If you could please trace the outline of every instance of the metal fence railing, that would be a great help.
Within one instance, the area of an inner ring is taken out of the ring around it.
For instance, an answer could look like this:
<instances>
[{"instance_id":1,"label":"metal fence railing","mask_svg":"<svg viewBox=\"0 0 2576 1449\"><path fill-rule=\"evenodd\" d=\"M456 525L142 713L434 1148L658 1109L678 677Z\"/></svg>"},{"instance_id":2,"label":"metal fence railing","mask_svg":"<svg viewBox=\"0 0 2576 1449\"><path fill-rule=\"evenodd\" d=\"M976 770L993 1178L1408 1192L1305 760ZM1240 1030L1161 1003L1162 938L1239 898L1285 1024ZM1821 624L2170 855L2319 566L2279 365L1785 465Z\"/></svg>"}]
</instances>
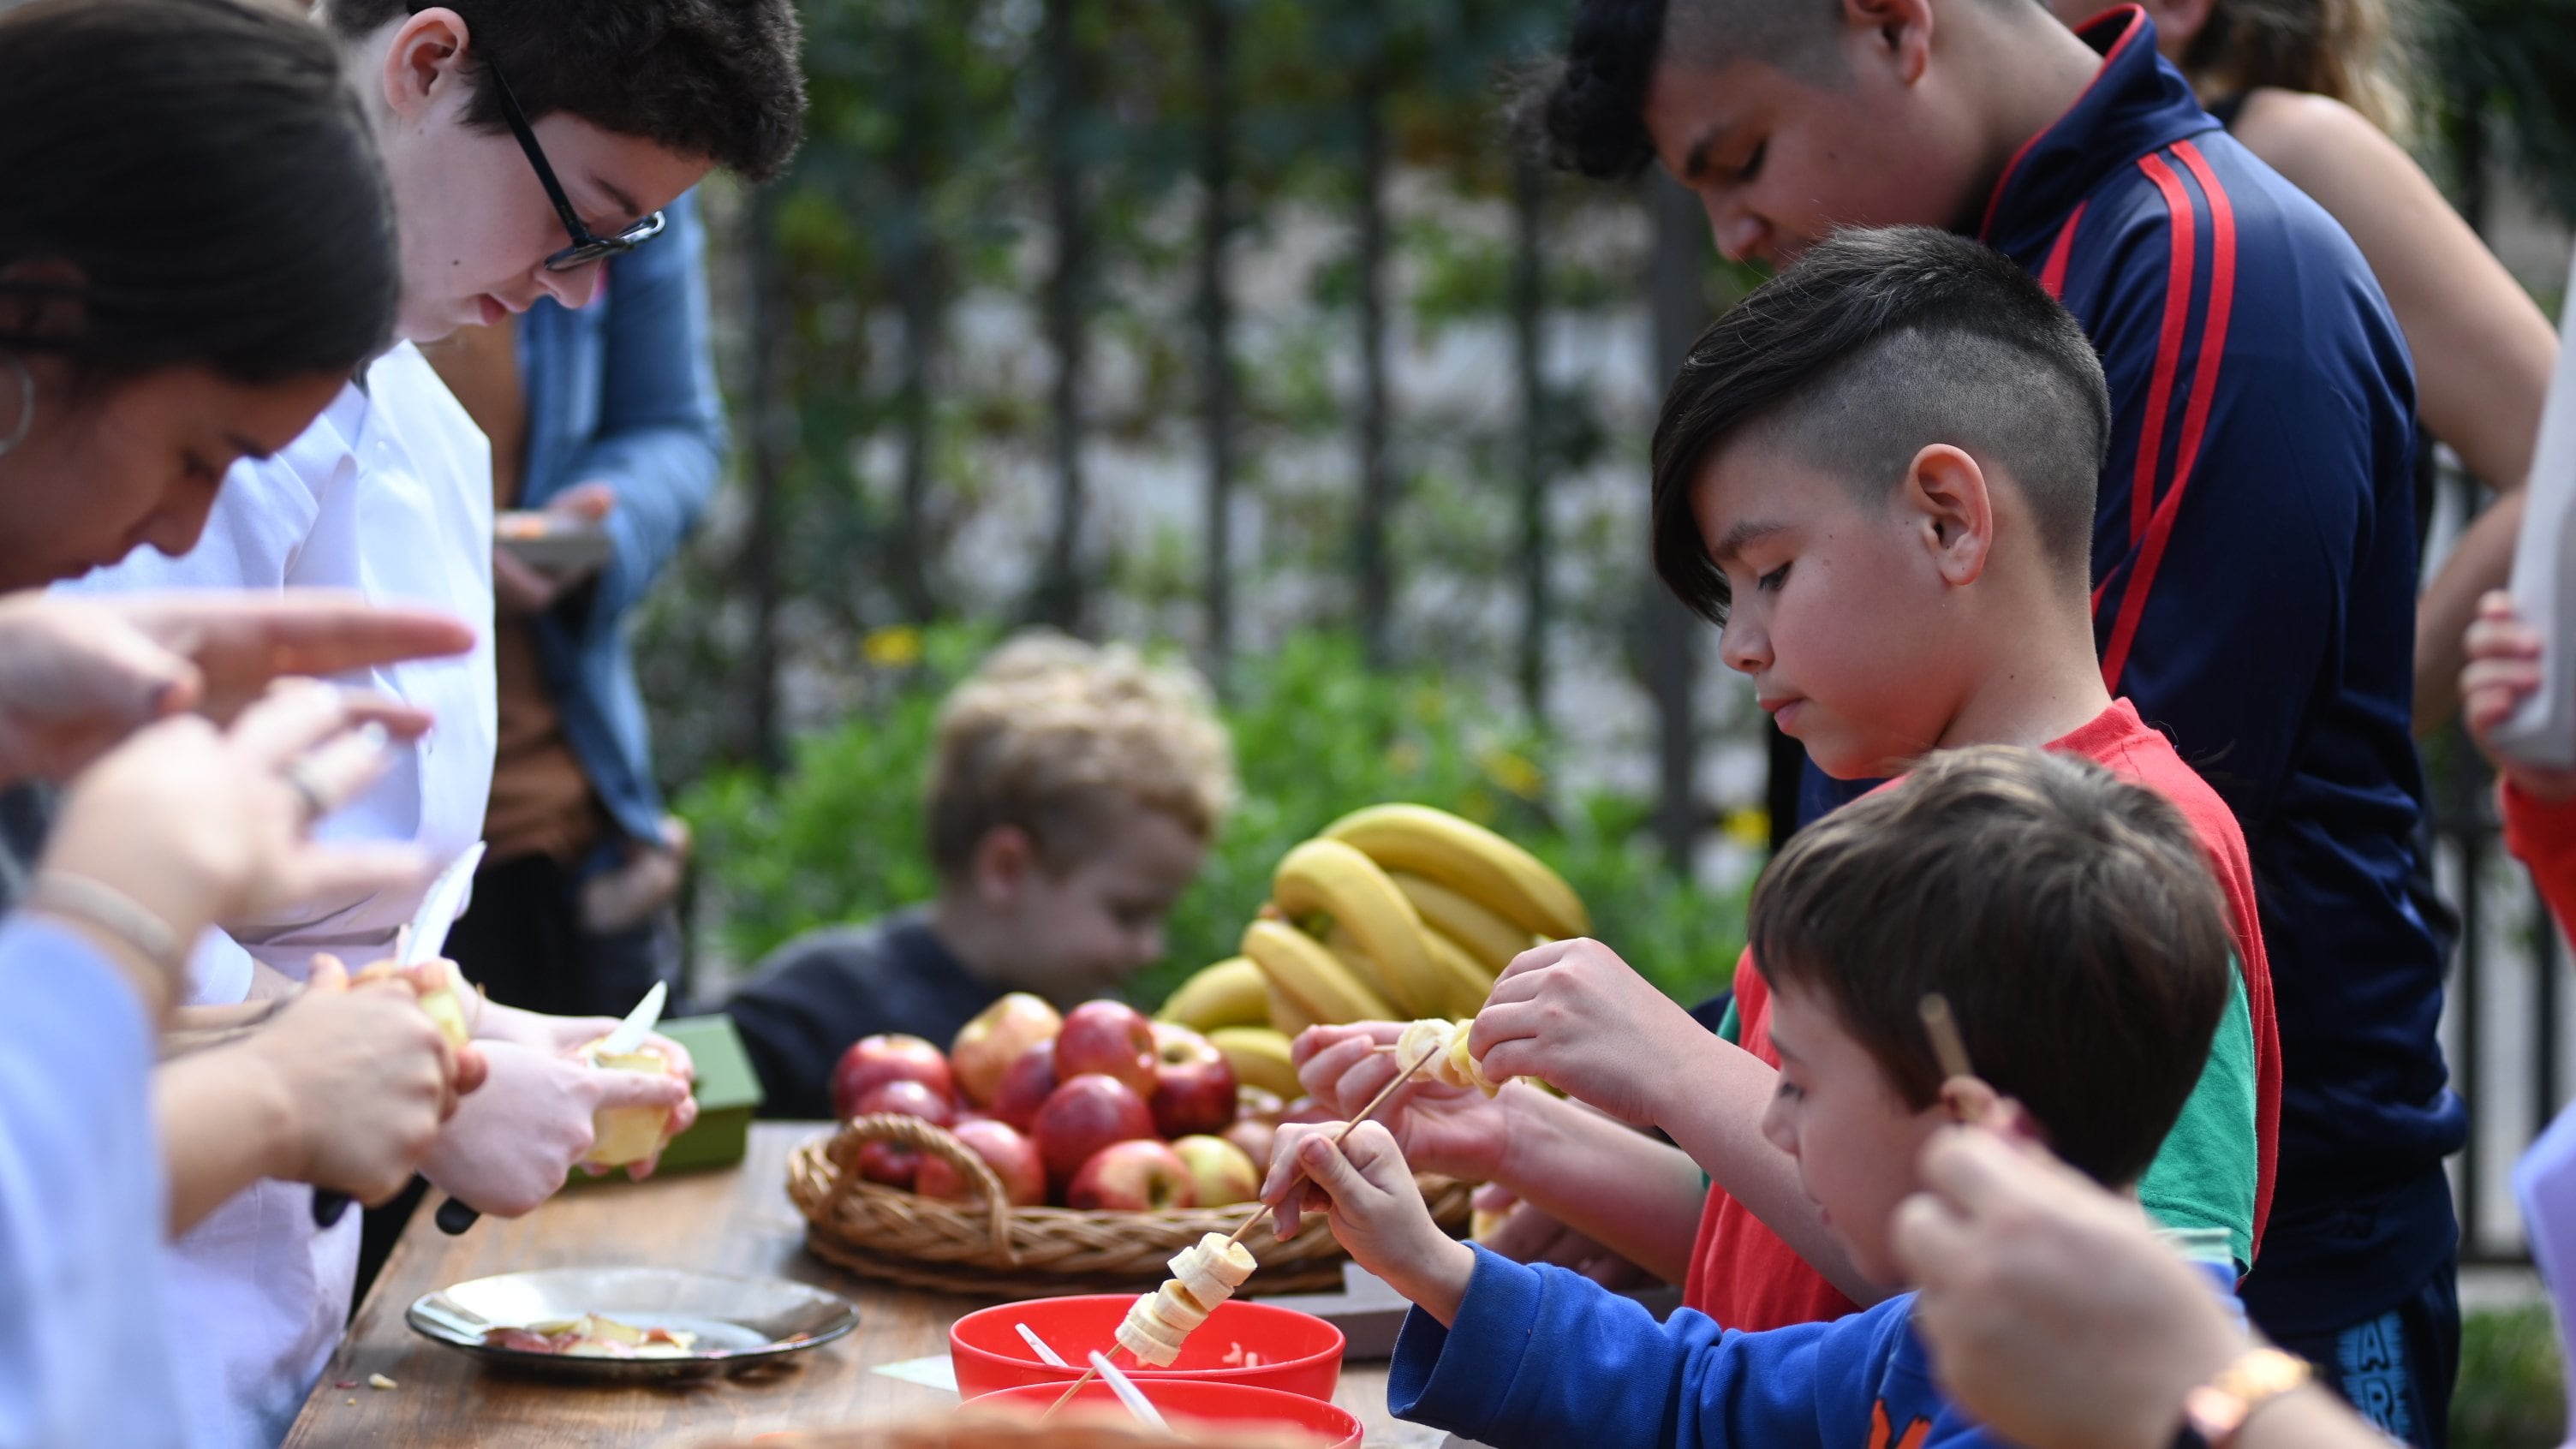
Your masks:
<instances>
[{"instance_id":1,"label":"metal fence railing","mask_svg":"<svg viewBox=\"0 0 2576 1449\"><path fill-rule=\"evenodd\" d=\"M2457 917L2443 1030L2453 1083L2470 1110L2467 1148L2452 1161L2452 1179L2462 1232L2461 1261L2471 1264L2516 1264L2530 1261L2510 1182L2514 1162L2568 1099L2560 1065L2571 1003L2563 981L2568 957L2560 932L2539 899L2526 871L2505 850L2491 771L2455 724L2425 745L2437 890ZM2435 496L2427 572L2480 504L2479 487L2445 458Z\"/></svg>"}]
</instances>

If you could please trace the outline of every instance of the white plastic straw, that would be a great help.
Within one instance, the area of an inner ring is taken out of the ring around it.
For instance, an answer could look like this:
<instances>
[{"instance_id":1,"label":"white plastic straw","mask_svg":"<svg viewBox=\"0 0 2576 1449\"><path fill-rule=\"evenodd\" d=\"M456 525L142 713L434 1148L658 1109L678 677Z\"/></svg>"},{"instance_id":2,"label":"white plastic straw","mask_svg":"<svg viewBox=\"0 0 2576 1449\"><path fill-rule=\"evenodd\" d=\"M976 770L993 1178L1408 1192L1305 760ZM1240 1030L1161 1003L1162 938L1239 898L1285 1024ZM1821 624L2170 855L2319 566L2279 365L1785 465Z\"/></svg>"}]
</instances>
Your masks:
<instances>
[{"instance_id":1,"label":"white plastic straw","mask_svg":"<svg viewBox=\"0 0 2576 1449\"><path fill-rule=\"evenodd\" d=\"M1089 1357L1091 1365L1108 1384L1112 1391L1138 1420L1150 1428L1168 1433L1170 1428L1157 1409L1146 1399L1133 1381L1110 1363L1106 1355L1094 1350Z\"/></svg>"},{"instance_id":2,"label":"white plastic straw","mask_svg":"<svg viewBox=\"0 0 2576 1449\"><path fill-rule=\"evenodd\" d=\"M1073 1367L1035 1333L1024 1321L1014 1325L1018 1332L1034 1352L1048 1365L1063 1368Z\"/></svg>"}]
</instances>

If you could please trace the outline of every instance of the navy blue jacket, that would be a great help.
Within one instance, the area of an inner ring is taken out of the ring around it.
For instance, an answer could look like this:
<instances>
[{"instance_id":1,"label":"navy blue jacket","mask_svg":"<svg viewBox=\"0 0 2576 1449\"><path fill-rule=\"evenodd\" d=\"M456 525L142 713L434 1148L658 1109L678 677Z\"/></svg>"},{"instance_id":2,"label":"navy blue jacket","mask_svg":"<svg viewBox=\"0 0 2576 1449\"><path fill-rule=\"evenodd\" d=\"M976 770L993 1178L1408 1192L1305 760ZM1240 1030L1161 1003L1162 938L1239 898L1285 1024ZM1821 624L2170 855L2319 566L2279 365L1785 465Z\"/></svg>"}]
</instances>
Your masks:
<instances>
[{"instance_id":1,"label":"navy blue jacket","mask_svg":"<svg viewBox=\"0 0 2576 1449\"><path fill-rule=\"evenodd\" d=\"M657 842L663 805L652 769L647 721L626 638L626 619L695 525L718 479L728 440L710 350L703 235L693 194L668 207L662 236L609 262L600 297L577 311L543 298L520 319L519 350L528 407L529 436L518 508L535 508L583 481L605 481L618 497L606 524L614 552L600 576L533 621L540 662L566 738L608 815L625 837Z\"/></svg>"},{"instance_id":2,"label":"navy blue jacket","mask_svg":"<svg viewBox=\"0 0 2576 1449\"><path fill-rule=\"evenodd\" d=\"M2284 1077L2276 1194L2261 1256L2244 1288L2255 1319L2277 1335L2340 1329L2410 1296L2454 1248L2455 1228L2441 1160L2465 1142L2465 1111L2449 1087L2437 1035L2443 992L2441 950L2408 895L2425 792L2409 732L2416 562L2412 488L2414 388L2410 354L2366 262L2334 219L2222 131L2158 50L2144 14L2123 8L2084 29L2106 63L2089 91L2012 161L1979 224L1982 238L2038 275L2087 328L2108 373L2115 423L2099 494L2093 551L2096 638L2111 693L2129 697L2233 808L2249 845L2276 1000ZM1858 793L1810 768L1806 815Z\"/></svg>"}]
</instances>

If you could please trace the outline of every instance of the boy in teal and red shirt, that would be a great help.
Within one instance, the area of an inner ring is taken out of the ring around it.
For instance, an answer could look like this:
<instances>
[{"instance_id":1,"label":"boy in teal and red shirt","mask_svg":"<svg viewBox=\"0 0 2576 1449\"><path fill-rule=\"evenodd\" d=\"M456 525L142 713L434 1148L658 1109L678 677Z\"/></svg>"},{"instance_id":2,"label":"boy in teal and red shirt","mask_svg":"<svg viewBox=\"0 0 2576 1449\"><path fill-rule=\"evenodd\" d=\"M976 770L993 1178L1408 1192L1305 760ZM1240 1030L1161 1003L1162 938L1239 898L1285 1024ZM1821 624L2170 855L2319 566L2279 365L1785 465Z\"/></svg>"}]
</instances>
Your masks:
<instances>
[{"instance_id":1,"label":"boy in teal and red shirt","mask_svg":"<svg viewBox=\"0 0 2576 1449\"><path fill-rule=\"evenodd\" d=\"M1687 603L1725 621L1724 659L1753 679L1759 700L1837 776L1897 775L1932 750L1975 744L2031 745L2083 756L2163 795L2189 821L2222 899L2238 970L2199 1083L2138 1186L2149 1211L2169 1227L2223 1231L2239 1265L2255 1257L2271 1148L2269 1106L2277 1089L2268 971L2245 846L2225 805L2102 681L2092 657L2085 550L2109 412L2100 366L2077 324L2032 278L1986 247L1925 227L1837 234L1750 296L1699 339L1667 398L1654 447L1658 571ZM1893 1286L1851 1262L1759 1121L1779 1081L1764 963L1750 951L1737 979L1747 1005L1744 1049L1717 1040L1597 941L1571 941L1528 952L1503 973L1473 1031L1491 1071L1541 1079L1616 1117L1661 1128L1676 1146L1609 1130L1580 1108L1517 1085L1493 1099L1420 1087L1390 1117L1408 1156L1422 1169L1493 1182L1687 1289L1686 1301L1730 1328L1761 1329L1842 1316ZM1395 1068L1372 1050L1381 1027L1312 1030L1300 1039L1301 1079L1326 1105L1353 1111Z\"/></svg>"}]
</instances>

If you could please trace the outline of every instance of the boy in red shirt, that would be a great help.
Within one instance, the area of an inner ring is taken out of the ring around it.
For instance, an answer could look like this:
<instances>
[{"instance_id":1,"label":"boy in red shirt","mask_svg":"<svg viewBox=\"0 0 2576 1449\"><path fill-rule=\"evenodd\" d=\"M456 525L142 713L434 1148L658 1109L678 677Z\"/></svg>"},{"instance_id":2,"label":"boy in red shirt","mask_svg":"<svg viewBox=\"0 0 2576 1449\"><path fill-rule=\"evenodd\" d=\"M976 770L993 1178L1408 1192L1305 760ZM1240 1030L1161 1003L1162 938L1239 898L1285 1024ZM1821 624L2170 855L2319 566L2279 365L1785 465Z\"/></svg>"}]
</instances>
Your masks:
<instances>
[{"instance_id":1,"label":"boy in red shirt","mask_svg":"<svg viewBox=\"0 0 2576 1449\"><path fill-rule=\"evenodd\" d=\"M1657 570L1683 600L1723 626L1726 663L1754 678L1760 703L1837 778L1895 776L1932 750L1976 744L2029 744L2082 755L2167 797L2195 828L2225 899L2240 974L2208 1068L2139 1191L2166 1226L2223 1231L2239 1265L2251 1263L2269 1196L2280 1081L2270 987L2245 843L2227 806L2126 703L2108 695L2093 649L2087 549L2110 412L2100 363L2074 319L2011 261L1975 243L1926 227L1838 233L1713 325L1693 348L1666 400L1654 444ZM1887 1292L1854 1270L1760 1121L1779 1080L1762 973L1749 956L1738 969L1742 1046L1716 1039L1597 941L1564 941L1526 953L1503 975L1475 1026L1472 1046L1493 1076L1536 1077L1617 1118L1662 1129L1676 1147L1603 1126L1582 1108L1515 1083L1495 1098L1413 1087L1389 1121L1416 1168L1500 1183L1534 1206L1686 1288L1686 1301L1729 1328L1759 1330L1846 1314ZM1326 1106L1354 1112L1396 1068L1373 1048L1385 1027L1310 1030L1299 1042L1302 1080Z\"/></svg>"}]
</instances>

